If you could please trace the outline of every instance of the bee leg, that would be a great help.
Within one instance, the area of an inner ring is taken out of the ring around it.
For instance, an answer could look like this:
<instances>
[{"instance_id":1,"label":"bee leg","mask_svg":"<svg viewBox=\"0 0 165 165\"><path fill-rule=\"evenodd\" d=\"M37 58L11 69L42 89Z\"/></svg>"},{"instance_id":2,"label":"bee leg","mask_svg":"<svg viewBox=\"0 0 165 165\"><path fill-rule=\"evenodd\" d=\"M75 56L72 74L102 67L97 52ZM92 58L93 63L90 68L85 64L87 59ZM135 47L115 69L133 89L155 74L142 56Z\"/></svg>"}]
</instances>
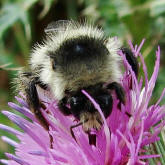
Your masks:
<instances>
[{"instance_id":1,"label":"bee leg","mask_svg":"<svg viewBox=\"0 0 165 165\"><path fill-rule=\"evenodd\" d=\"M77 140L74 134L73 128L80 127L78 126L83 125L83 122L80 122L76 124L71 126L70 129L71 136L73 137L76 142L77 142Z\"/></svg>"},{"instance_id":2,"label":"bee leg","mask_svg":"<svg viewBox=\"0 0 165 165\"><path fill-rule=\"evenodd\" d=\"M37 82L34 80L30 81L29 82L25 90L28 104L29 104L31 111L33 112L40 123L48 132L49 130L49 125L44 117L41 112L40 109L42 106L44 109L44 105L40 103L36 87ZM52 135L49 134L50 142L50 148L53 148L53 139Z\"/></svg>"},{"instance_id":3,"label":"bee leg","mask_svg":"<svg viewBox=\"0 0 165 165\"><path fill-rule=\"evenodd\" d=\"M34 73L27 71L29 72L21 72L23 71L19 72L18 77L16 80L16 81L18 85L18 90L22 90L24 93L26 97L26 100L29 106L31 111L35 114L35 116L40 123L48 132L50 139L50 148L53 148L53 139L52 135L49 134L49 125L48 123L42 114L40 110L40 108L46 109L45 108L45 106L39 99L36 87L36 85L39 85L41 88L46 89L46 85L44 85L40 80L39 82L39 78L33 74Z\"/></svg>"},{"instance_id":4,"label":"bee leg","mask_svg":"<svg viewBox=\"0 0 165 165\"><path fill-rule=\"evenodd\" d=\"M24 92L26 96L26 99L31 111L35 114L36 117L44 128L47 130L49 130L49 126L46 120L43 116L40 110L40 109L42 106L44 110L44 105L40 102L37 91L36 87L37 83L38 85L41 84L38 77L32 72L26 71L28 72L21 72L23 71L19 72L18 77L16 80L16 81L18 84L18 88Z\"/></svg>"},{"instance_id":5,"label":"bee leg","mask_svg":"<svg viewBox=\"0 0 165 165\"><path fill-rule=\"evenodd\" d=\"M65 96L63 99L59 101L58 106L60 110L63 114L67 116L71 114L71 110L67 107L67 99Z\"/></svg>"},{"instance_id":6,"label":"bee leg","mask_svg":"<svg viewBox=\"0 0 165 165\"><path fill-rule=\"evenodd\" d=\"M48 86L47 85L42 83L37 77L35 81L37 82L34 82L42 88L42 89L47 90Z\"/></svg>"},{"instance_id":7,"label":"bee leg","mask_svg":"<svg viewBox=\"0 0 165 165\"><path fill-rule=\"evenodd\" d=\"M117 97L120 101L121 103L125 104L125 92L123 88L120 84L116 82L113 82L107 85L107 89L114 90L115 90Z\"/></svg>"},{"instance_id":8,"label":"bee leg","mask_svg":"<svg viewBox=\"0 0 165 165\"><path fill-rule=\"evenodd\" d=\"M137 59L133 54L130 49L124 47L122 48L121 49L125 55L128 62L131 66L133 71L134 71L135 75L137 76L139 71L139 67Z\"/></svg>"},{"instance_id":9,"label":"bee leg","mask_svg":"<svg viewBox=\"0 0 165 165\"><path fill-rule=\"evenodd\" d=\"M120 84L116 82L113 82L107 86L107 89L115 90L117 97L120 101L118 105L119 110L121 110L121 103L125 104L125 92L123 88ZM124 113L129 117L133 116L129 113L127 112L126 112Z\"/></svg>"},{"instance_id":10,"label":"bee leg","mask_svg":"<svg viewBox=\"0 0 165 165\"><path fill-rule=\"evenodd\" d=\"M27 85L26 89L25 89L28 105L29 105L32 112L34 112L34 113L36 117L44 128L47 130L49 130L49 126L46 120L43 116L40 110L41 106L41 103L40 103L36 87L36 83L35 80L31 80Z\"/></svg>"}]
</instances>

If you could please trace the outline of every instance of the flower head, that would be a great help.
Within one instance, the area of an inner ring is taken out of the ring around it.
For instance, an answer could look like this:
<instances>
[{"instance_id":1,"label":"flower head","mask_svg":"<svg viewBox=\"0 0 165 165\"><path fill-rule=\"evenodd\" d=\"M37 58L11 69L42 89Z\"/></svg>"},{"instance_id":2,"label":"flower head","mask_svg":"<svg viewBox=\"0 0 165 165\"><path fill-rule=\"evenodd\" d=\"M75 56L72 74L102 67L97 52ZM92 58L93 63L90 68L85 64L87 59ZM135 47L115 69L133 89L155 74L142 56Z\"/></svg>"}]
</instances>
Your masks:
<instances>
[{"instance_id":1,"label":"flower head","mask_svg":"<svg viewBox=\"0 0 165 165\"><path fill-rule=\"evenodd\" d=\"M135 56L139 56L141 60L141 64L144 72L145 77L144 88L142 77L139 82L122 52L118 52L123 57L123 62L126 70L121 79L121 83L126 92L126 96L127 100L125 105L121 105L121 109L118 108L118 100L114 99L113 109L111 114L106 120L99 106L91 96L83 90L82 91L87 98L90 99L103 118L104 124L101 130L96 133L97 140L96 141L96 146L92 145L89 145L88 136L80 127L73 128L77 143L70 133L70 126L76 123L76 122L73 116L65 117L58 109L56 101L53 100L49 93L40 90L40 99L46 104L46 110L41 110L44 116L50 125L49 132L44 129L39 123L32 112L30 111L28 106L24 99L16 97L17 101L21 104L20 106L13 103L9 103L9 106L25 115L29 120L22 118L22 117L7 111L1 112L4 114L11 120L21 128L25 132L20 132L4 125L0 124L0 128L16 135L19 140L19 144L8 138L3 136L2 139L15 147L15 156L9 153L5 153L9 160L1 160L2 163L10 165L19 165L17 164L26 165L44 165L48 164L61 165L67 164L72 165L122 165L126 164L130 165L137 164L147 164L147 159L154 157L158 157L161 155L147 155L144 147L159 140L158 135L165 123L162 119L165 115L165 105L161 106L159 104L165 92L165 89L156 104L151 105L149 104L158 74L160 58L160 48L156 52L156 60L153 73L150 79L148 79L147 70L142 56L140 50L143 44L144 40L143 40L139 47L135 46L135 49L131 43L130 44L131 49Z\"/></svg>"}]
</instances>

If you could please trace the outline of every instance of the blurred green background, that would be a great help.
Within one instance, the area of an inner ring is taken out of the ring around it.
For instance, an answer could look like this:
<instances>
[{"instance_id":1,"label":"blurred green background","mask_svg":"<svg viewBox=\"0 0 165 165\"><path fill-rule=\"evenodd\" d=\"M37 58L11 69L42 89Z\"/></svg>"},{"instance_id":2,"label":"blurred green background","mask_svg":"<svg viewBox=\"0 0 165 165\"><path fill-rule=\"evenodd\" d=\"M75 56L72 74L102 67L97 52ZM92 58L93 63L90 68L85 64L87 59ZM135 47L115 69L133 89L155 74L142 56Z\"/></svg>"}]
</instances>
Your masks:
<instances>
[{"instance_id":1,"label":"blurred green background","mask_svg":"<svg viewBox=\"0 0 165 165\"><path fill-rule=\"evenodd\" d=\"M44 33L44 29L48 23L61 19L70 19L77 20L87 18L104 29L107 35L114 36L118 36L122 41L124 45L127 45L127 41L130 40L135 44L139 44L143 38L147 39L143 47L142 52L146 62L150 77L153 69L155 57L154 55L158 45L161 47L161 66L159 75L152 101L155 102L160 95L165 85L165 11L165 0L1 0L0 3L0 110L6 109L9 110L6 102L14 101L14 92L11 83L19 67L27 65L27 60L29 56L31 48L34 44L42 39ZM4 157L4 152L12 152L13 148L4 143L0 139L0 158ZM0 122L8 125L12 125L12 123L0 113ZM2 135L12 136L0 130L0 136ZM163 99L162 104L165 103L165 99Z\"/></svg>"}]
</instances>

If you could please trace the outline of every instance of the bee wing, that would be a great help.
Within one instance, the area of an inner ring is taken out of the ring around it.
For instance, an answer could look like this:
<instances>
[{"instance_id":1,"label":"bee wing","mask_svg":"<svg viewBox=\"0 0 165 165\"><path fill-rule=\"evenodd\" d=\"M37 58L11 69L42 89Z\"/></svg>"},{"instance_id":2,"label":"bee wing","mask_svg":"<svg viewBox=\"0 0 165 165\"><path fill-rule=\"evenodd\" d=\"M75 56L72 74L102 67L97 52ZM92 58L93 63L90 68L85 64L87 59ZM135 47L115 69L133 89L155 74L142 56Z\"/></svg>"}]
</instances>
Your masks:
<instances>
[{"instance_id":1,"label":"bee wing","mask_svg":"<svg viewBox=\"0 0 165 165\"><path fill-rule=\"evenodd\" d=\"M67 20L61 20L57 21L54 21L49 24L48 25L45 29L44 28L45 33L49 34L50 33L56 33L60 32L65 31L69 24L71 24L71 21Z\"/></svg>"}]
</instances>

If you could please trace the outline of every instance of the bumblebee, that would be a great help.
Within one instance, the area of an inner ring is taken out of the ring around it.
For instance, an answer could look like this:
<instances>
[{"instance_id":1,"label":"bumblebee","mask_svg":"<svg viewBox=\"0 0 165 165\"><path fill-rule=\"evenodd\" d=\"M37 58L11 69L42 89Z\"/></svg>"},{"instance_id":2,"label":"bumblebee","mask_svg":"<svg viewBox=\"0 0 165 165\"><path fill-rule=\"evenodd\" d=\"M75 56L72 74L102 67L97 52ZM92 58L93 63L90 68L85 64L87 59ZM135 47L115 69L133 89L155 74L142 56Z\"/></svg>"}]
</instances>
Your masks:
<instances>
[{"instance_id":1,"label":"bumblebee","mask_svg":"<svg viewBox=\"0 0 165 165\"><path fill-rule=\"evenodd\" d=\"M44 106L39 99L36 87L39 86L45 90L49 89L58 103L59 110L65 115L73 115L80 123L75 126L82 125L83 130L87 133L92 129L98 130L102 127L103 121L100 115L93 105L81 91L83 89L89 93L97 102L100 106L106 119L111 114L113 103L113 99L111 93L112 90L114 90L119 101L123 104L125 103L125 93L123 88L120 83L120 79L122 74L122 60L118 53L121 49L125 54L128 61L136 75L138 74L138 62L130 50L123 48L118 39L114 37L106 37L103 31L97 27L87 23L80 23L72 21L62 20L64 21L59 21L49 24L45 30L46 38L42 44L36 44L32 52L30 57L28 70L21 71L18 75L18 81L22 89L25 94L30 108L34 113L42 125L48 130L49 125L39 109Z\"/></svg>"}]
</instances>

